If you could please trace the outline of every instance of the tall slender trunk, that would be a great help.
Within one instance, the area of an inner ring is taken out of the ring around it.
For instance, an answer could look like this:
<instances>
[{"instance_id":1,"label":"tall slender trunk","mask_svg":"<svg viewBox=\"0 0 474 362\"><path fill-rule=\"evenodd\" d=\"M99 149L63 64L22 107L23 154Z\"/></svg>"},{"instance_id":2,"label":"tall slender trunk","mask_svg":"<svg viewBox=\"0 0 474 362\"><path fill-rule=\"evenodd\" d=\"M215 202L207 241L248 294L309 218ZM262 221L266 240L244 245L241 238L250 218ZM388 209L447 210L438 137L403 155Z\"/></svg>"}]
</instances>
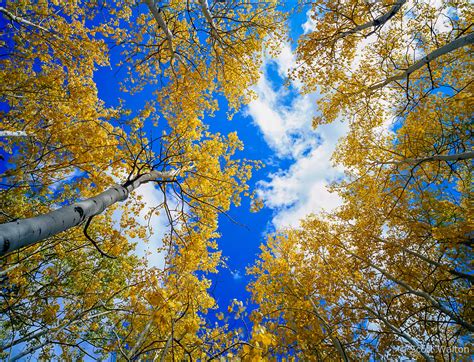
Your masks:
<instances>
[{"instance_id":1,"label":"tall slender trunk","mask_svg":"<svg viewBox=\"0 0 474 362\"><path fill-rule=\"evenodd\" d=\"M417 61L410 66L405 70L396 75L388 78L378 83L372 85L368 87L368 91L374 91L387 85L392 82L405 79L411 74L438 58L455 50L474 43L474 33L470 33L470 34L460 37L438 48Z\"/></svg>"},{"instance_id":2,"label":"tall slender trunk","mask_svg":"<svg viewBox=\"0 0 474 362\"><path fill-rule=\"evenodd\" d=\"M383 164L392 164L397 165L410 164L414 164L418 165L424 162L441 161L455 161L468 160L474 158L474 152L469 151L461 153L453 154L440 154L419 158L407 158L402 160L396 161L391 161L380 163Z\"/></svg>"},{"instance_id":3,"label":"tall slender trunk","mask_svg":"<svg viewBox=\"0 0 474 362\"><path fill-rule=\"evenodd\" d=\"M0 131L0 137L28 137L28 134L24 131Z\"/></svg>"},{"instance_id":4,"label":"tall slender trunk","mask_svg":"<svg viewBox=\"0 0 474 362\"><path fill-rule=\"evenodd\" d=\"M52 33L50 30L40 25L34 23L24 18L17 16L11 12L9 11L4 7L0 7L0 13L4 14L7 17L11 20L18 23L23 25L24 26L28 26L36 28L40 30L48 33ZM55 37L57 36L53 34L54 38Z\"/></svg>"},{"instance_id":5,"label":"tall slender trunk","mask_svg":"<svg viewBox=\"0 0 474 362\"><path fill-rule=\"evenodd\" d=\"M130 360L134 360L135 355L142 345L148 335L153 323L153 319L150 315L150 319L143 330L139 335L138 338L133 347L128 354Z\"/></svg>"},{"instance_id":6,"label":"tall slender trunk","mask_svg":"<svg viewBox=\"0 0 474 362\"><path fill-rule=\"evenodd\" d=\"M400 9L406 2L406 0L398 0L391 8L388 12L371 21L365 23L357 26L354 28L343 32L337 35L336 40L340 39L352 34L359 32L368 28L377 28L382 26L389 20L398 13Z\"/></svg>"},{"instance_id":7,"label":"tall slender trunk","mask_svg":"<svg viewBox=\"0 0 474 362\"><path fill-rule=\"evenodd\" d=\"M416 340L407 333L400 328L391 323L388 319L383 316L378 312L368 306L357 290L353 289L352 288L352 292L363 306L362 309L373 315L376 319L380 321L392 331L396 335L400 336L413 346L416 351L421 354L426 361L430 362L434 362L434 359L426 353ZM361 288L366 294L368 292L363 288ZM348 284L343 282L346 286Z\"/></svg>"},{"instance_id":8,"label":"tall slender trunk","mask_svg":"<svg viewBox=\"0 0 474 362\"><path fill-rule=\"evenodd\" d=\"M343 362L349 362L349 359L347 355L344 347L334 330L331 327L321 315L319 312L316 304L311 296L309 296L308 299L310 302L313 309L313 312L320 321L323 328L327 330L329 338L330 338L331 342L335 348L340 357ZM296 276L292 274L293 279L299 286L303 288L302 284Z\"/></svg>"},{"instance_id":9,"label":"tall slender trunk","mask_svg":"<svg viewBox=\"0 0 474 362\"><path fill-rule=\"evenodd\" d=\"M154 0L144 0L144 2L148 7L159 27L161 28L165 35L168 43L169 49L171 53L171 59L173 58L175 54L175 50L174 45L173 43L174 39L173 35L167 25L161 14L161 9L156 5L156 1Z\"/></svg>"},{"instance_id":10,"label":"tall slender trunk","mask_svg":"<svg viewBox=\"0 0 474 362\"><path fill-rule=\"evenodd\" d=\"M36 243L80 224L89 218L101 213L114 203L127 199L130 193L143 184L150 181L168 179L175 177L176 172L166 172L153 171L144 174L124 186L120 185L116 185L94 197L58 209L49 213L30 218L18 220L0 225L0 256L5 254Z\"/></svg>"},{"instance_id":11,"label":"tall slender trunk","mask_svg":"<svg viewBox=\"0 0 474 362\"><path fill-rule=\"evenodd\" d=\"M431 265L441 269L445 270L451 274L467 280L474 284L474 276L472 275L457 271L446 264L441 263L438 261L433 260L417 252L399 245L396 247L405 252L422 260ZM387 244L387 241L381 238L375 237L374 236L374 240L382 242Z\"/></svg>"},{"instance_id":12,"label":"tall slender trunk","mask_svg":"<svg viewBox=\"0 0 474 362\"><path fill-rule=\"evenodd\" d=\"M12 357L9 361L12 362L19 360L28 355L47 345L51 343L52 342L48 339L45 340L45 341L37 345L33 345L25 349L20 353L17 355Z\"/></svg>"},{"instance_id":13,"label":"tall slender trunk","mask_svg":"<svg viewBox=\"0 0 474 362\"><path fill-rule=\"evenodd\" d=\"M82 313L76 316L72 319L63 324L55 331L53 331L49 328L45 328L20 338L7 344L0 346L0 350L5 350L12 347L22 343L28 342L34 339L39 339L45 335L52 334L56 335L62 331L67 327L76 324L112 313L112 310L102 312L98 313L83 319L80 319L87 313ZM43 344L41 342L41 347Z\"/></svg>"},{"instance_id":14,"label":"tall slender trunk","mask_svg":"<svg viewBox=\"0 0 474 362\"><path fill-rule=\"evenodd\" d=\"M420 353L426 361L430 362L434 362L434 359L428 355L415 339L405 332L391 323L384 317L379 313L368 307L363 308L377 319L381 321L391 330L397 335L404 339L414 347L414 349Z\"/></svg>"},{"instance_id":15,"label":"tall slender trunk","mask_svg":"<svg viewBox=\"0 0 474 362\"><path fill-rule=\"evenodd\" d=\"M409 285L403 281L398 279L383 268L376 265L365 258L353 253L342 245L338 245L350 255L366 264L372 268L378 271L388 279L392 281L397 284L403 288L408 292L412 294L423 298L431 304L435 308L442 312L451 318L455 322L459 325L463 327L471 332L474 332L474 325L464 320L453 311L444 306L441 302L437 300L428 293L417 289L413 288Z\"/></svg>"},{"instance_id":16,"label":"tall slender trunk","mask_svg":"<svg viewBox=\"0 0 474 362\"><path fill-rule=\"evenodd\" d=\"M199 0L199 2L201 6L202 11L211 29L211 34L212 34L217 38L218 36L215 24L210 10L209 7L207 0Z\"/></svg>"}]
</instances>

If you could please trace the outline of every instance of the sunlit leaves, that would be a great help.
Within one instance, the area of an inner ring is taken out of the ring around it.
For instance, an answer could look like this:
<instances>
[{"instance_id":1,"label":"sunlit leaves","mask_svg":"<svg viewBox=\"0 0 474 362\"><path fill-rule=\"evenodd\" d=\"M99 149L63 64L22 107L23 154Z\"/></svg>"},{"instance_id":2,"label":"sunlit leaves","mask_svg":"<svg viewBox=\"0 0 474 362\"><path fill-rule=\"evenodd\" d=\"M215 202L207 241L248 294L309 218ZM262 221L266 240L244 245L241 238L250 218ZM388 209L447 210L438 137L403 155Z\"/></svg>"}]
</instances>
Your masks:
<instances>
[{"instance_id":1,"label":"sunlit leaves","mask_svg":"<svg viewBox=\"0 0 474 362\"><path fill-rule=\"evenodd\" d=\"M467 2L398 2L314 1L312 5L314 28L300 40L298 51L299 66L290 75L304 82L304 92L320 91L318 104L321 114L314 119L314 126L342 119L350 124L350 132L340 143L332 158L346 169L346 179L333 185L331 189L343 198L343 206L331 213L305 217L299 228L279 231L263 245L259 262L249 271L256 277L250 289L260 310L255 313L254 322L273 331L279 342L270 353L274 356L285 355L289 350L306 360L388 358L463 359L468 355L431 346L466 346L473 327L469 298L472 280L472 255L470 206L472 177L472 112L468 102L472 101L470 42L457 49L454 45L458 39L471 33L472 5Z\"/></svg>"},{"instance_id":2,"label":"sunlit leaves","mask_svg":"<svg viewBox=\"0 0 474 362\"><path fill-rule=\"evenodd\" d=\"M3 338L2 349L26 345L25 353L49 358L57 352L53 346L61 346L63 359L75 359L93 354L105 357L111 352L126 360L143 356L163 359L170 353L177 358L210 356L204 345L226 346L235 337L222 341L219 329L207 328L204 315L217 305L208 292L210 283L203 274L216 271L221 262L221 254L217 249L217 220L219 214L240 203L241 194L248 191L247 181L259 163L236 159L236 152L244 147L234 132L226 136L209 133L202 119L218 110L215 94L223 94L234 111L249 99L248 87L257 81L263 48L281 24L273 3L218 3L210 8L211 18L204 16L201 6L171 0L161 11L165 24L158 24L152 10L136 2L25 2L8 2L2 13L9 23L3 30L5 55L0 62L1 100L5 105L1 130L26 132L26 138L2 138L2 146L8 154L8 168L2 176L2 222L42 214L67 203L96 195L116 182L127 183L152 170L161 169L176 175L169 183L157 179L157 192L162 191L164 202L146 211L145 200L133 194L120 206L115 205L90 221L87 238L80 228L72 229L4 259L2 279L2 329L13 335ZM113 110L100 100L93 76L99 67L116 65L109 60L111 46L119 48L123 58L117 69L125 79L122 89L136 94L145 87L155 87L154 95L141 110L127 111L125 102L118 100L120 106ZM148 218L166 214L169 224L160 250L165 256L165 270L150 268L133 254L134 246L156 236L139 220L144 212ZM151 124L167 132L154 139L146 129ZM111 258L105 258L98 254L92 240Z\"/></svg>"}]
</instances>

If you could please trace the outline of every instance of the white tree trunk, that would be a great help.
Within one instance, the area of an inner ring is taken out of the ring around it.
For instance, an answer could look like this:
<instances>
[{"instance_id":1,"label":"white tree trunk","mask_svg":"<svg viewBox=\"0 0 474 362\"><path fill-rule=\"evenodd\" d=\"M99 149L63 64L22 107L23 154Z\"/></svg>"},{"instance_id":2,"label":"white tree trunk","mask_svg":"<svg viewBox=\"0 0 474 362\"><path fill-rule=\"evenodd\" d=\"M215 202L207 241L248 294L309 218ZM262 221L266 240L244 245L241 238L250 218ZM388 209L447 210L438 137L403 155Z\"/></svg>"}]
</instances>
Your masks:
<instances>
[{"instance_id":1,"label":"white tree trunk","mask_svg":"<svg viewBox=\"0 0 474 362\"><path fill-rule=\"evenodd\" d=\"M402 80L406 78L411 74L418 70L432 61L438 58L455 50L474 43L474 32L456 39L433 51L417 61L402 72L394 76L390 77L385 80L375 84L371 85L368 89L371 91L373 91L383 87L390 83L398 80Z\"/></svg>"},{"instance_id":2,"label":"white tree trunk","mask_svg":"<svg viewBox=\"0 0 474 362\"><path fill-rule=\"evenodd\" d=\"M365 309L370 313L375 316L375 318L381 321L391 330L397 335L404 339L413 346L416 351L421 354L426 361L430 362L434 362L434 359L426 353L422 347L417 342L417 341L405 332L391 323L379 313L375 312L373 309L366 307Z\"/></svg>"},{"instance_id":3,"label":"white tree trunk","mask_svg":"<svg viewBox=\"0 0 474 362\"><path fill-rule=\"evenodd\" d=\"M429 156L422 158L409 158L402 160L398 161L386 162L389 164L420 164L424 162L439 161L457 161L470 159L474 158L474 152L466 152L462 153L454 154L449 155L449 154L445 155L441 154Z\"/></svg>"},{"instance_id":4,"label":"white tree trunk","mask_svg":"<svg viewBox=\"0 0 474 362\"><path fill-rule=\"evenodd\" d=\"M0 137L26 137L29 135L24 131L0 131Z\"/></svg>"},{"instance_id":5,"label":"white tree trunk","mask_svg":"<svg viewBox=\"0 0 474 362\"><path fill-rule=\"evenodd\" d=\"M141 176L126 186L116 185L94 197L61 208L46 214L30 218L18 220L0 225L0 256L10 252L35 243L69 229L80 224L89 218L101 213L110 206L115 203L127 199L130 193L141 185L150 181L175 178L177 172L166 172L152 171Z\"/></svg>"},{"instance_id":6,"label":"white tree trunk","mask_svg":"<svg viewBox=\"0 0 474 362\"><path fill-rule=\"evenodd\" d=\"M337 335L331 327L321 315L318 311L317 305L316 304L311 296L308 297L313 309L313 312L320 321L323 327L328 333L328 335L332 343L340 357L343 362L349 362L349 359L342 344ZM304 289L303 285L293 273L292 274L293 279Z\"/></svg>"},{"instance_id":7,"label":"white tree trunk","mask_svg":"<svg viewBox=\"0 0 474 362\"><path fill-rule=\"evenodd\" d=\"M216 37L217 36L216 29L212 15L210 11L209 6L207 0L199 0L203 13L205 17L208 22L211 29L211 33L215 33Z\"/></svg>"},{"instance_id":8,"label":"white tree trunk","mask_svg":"<svg viewBox=\"0 0 474 362\"><path fill-rule=\"evenodd\" d=\"M363 30L374 27L375 28L382 26L395 15L406 2L406 0L398 0L392 7L388 12L373 20L363 24L359 25L352 29L341 33L336 37L336 40L343 38L349 35L354 34Z\"/></svg>"},{"instance_id":9,"label":"white tree trunk","mask_svg":"<svg viewBox=\"0 0 474 362\"><path fill-rule=\"evenodd\" d=\"M161 15L161 9L157 7L156 2L155 0L144 0L144 2L148 7L158 25L162 29L165 34L171 54L171 58L173 58L175 54L175 51L173 41L173 35L169 29L165 21Z\"/></svg>"},{"instance_id":10,"label":"white tree trunk","mask_svg":"<svg viewBox=\"0 0 474 362\"><path fill-rule=\"evenodd\" d=\"M338 245L350 255L359 260L363 262L372 268L378 271L388 279L399 285L411 294L418 296L425 299L428 302L435 308L442 312L448 316L454 321L461 326L465 328L471 332L474 332L474 325L464 320L456 314L456 312L445 307L443 303L433 297L428 293L424 291L413 288L408 284L403 281L398 279L390 273L381 267L378 266L373 263L365 258L353 253L343 246L342 245Z\"/></svg>"},{"instance_id":11,"label":"white tree trunk","mask_svg":"<svg viewBox=\"0 0 474 362\"><path fill-rule=\"evenodd\" d=\"M17 16L3 7L0 7L0 12L9 18L13 21L21 24L25 26L30 26L38 29L48 33L52 32L48 29L37 24L33 23L26 19ZM52 36L56 37L54 34Z\"/></svg>"}]
</instances>

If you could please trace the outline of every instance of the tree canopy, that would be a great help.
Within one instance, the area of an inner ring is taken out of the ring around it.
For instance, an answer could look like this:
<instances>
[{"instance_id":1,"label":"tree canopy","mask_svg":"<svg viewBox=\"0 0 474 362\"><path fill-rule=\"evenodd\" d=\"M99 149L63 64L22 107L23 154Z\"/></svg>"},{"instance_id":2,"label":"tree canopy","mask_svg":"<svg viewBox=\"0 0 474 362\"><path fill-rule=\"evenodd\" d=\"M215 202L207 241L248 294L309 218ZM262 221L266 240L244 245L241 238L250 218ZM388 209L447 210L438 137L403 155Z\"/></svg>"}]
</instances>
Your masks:
<instances>
[{"instance_id":1,"label":"tree canopy","mask_svg":"<svg viewBox=\"0 0 474 362\"><path fill-rule=\"evenodd\" d=\"M352 0L299 2L294 9L279 1L202 0L186 1L24 1L8 1L0 7L0 117L1 184L0 189L0 358L13 361L27 358L53 360L259 360L291 359L296 360L469 360L474 326L472 306L472 83L473 5L468 1L358 1ZM225 217L237 227L246 220L234 220L228 212L245 201L255 211L264 206L250 179L262 167L262 160L246 159L238 132L218 133L213 124L245 111L256 95L266 58L277 57L290 39L290 23L297 13L306 12L310 26L297 40L294 66L286 75L302 95L318 93L313 128L345 121L349 129L331 158L346 174L329 186L342 202L335 209L306 215L299 225L267 232L255 264L248 266L250 301L233 300L226 311L213 294L213 276L227 266L218 242L222 232L218 224ZM158 252L164 259L162 267L151 266L138 249L153 240L159 240ZM99 72L107 67L114 78L108 85L98 79ZM113 103L104 99L106 86L117 87ZM154 198L143 197L144 188L154 192ZM231 320L241 320L245 328L232 325ZM162 219L159 231L151 224Z\"/></svg>"}]
</instances>

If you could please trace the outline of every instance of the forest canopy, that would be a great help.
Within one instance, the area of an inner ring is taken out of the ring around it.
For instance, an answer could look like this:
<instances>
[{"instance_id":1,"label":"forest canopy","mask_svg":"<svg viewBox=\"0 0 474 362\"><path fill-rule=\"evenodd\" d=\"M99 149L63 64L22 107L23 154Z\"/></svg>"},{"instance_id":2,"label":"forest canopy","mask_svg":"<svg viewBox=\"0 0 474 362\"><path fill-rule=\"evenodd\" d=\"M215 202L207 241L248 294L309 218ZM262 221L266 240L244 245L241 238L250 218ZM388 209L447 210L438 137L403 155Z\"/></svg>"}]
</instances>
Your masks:
<instances>
[{"instance_id":1,"label":"forest canopy","mask_svg":"<svg viewBox=\"0 0 474 362\"><path fill-rule=\"evenodd\" d=\"M39 1L6 1L0 5L0 358L7 360L243 360L361 361L396 360L467 360L472 358L474 319L472 304L473 263L472 151L474 6L468 0L292 1L191 0Z\"/></svg>"}]
</instances>

